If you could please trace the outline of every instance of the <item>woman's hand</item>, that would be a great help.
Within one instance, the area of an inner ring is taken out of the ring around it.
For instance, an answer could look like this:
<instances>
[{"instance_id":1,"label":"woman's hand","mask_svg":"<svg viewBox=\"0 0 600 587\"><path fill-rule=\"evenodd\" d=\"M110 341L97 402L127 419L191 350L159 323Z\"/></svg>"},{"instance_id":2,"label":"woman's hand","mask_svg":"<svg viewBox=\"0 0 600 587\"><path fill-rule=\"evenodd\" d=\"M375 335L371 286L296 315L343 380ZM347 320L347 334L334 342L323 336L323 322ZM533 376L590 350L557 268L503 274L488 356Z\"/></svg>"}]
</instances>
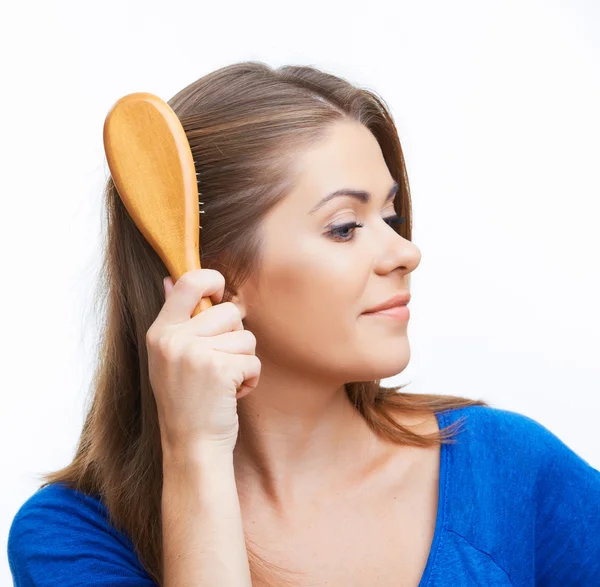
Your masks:
<instances>
[{"instance_id":1,"label":"woman's hand","mask_svg":"<svg viewBox=\"0 0 600 587\"><path fill-rule=\"evenodd\" d=\"M186 272L174 285L170 276L164 279L166 301L146 335L150 381L156 401L163 449L178 452L208 447L232 452L237 440L239 426L236 401L251 392L257 385L262 365L255 354L256 340L254 335L243 328L240 311L232 302L220 303L224 295L225 279L220 272L208 268ZM190 318L201 298L209 296L215 305Z\"/></svg>"}]
</instances>

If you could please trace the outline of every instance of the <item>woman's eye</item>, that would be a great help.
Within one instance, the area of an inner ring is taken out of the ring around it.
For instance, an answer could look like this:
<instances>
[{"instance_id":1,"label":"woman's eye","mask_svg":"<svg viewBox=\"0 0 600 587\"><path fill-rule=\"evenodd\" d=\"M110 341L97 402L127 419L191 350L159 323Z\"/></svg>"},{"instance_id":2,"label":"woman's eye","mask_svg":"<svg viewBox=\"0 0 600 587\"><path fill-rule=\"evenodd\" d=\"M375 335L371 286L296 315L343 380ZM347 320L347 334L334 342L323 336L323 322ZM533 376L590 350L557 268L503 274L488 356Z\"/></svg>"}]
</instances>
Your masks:
<instances>
[{"instance_id":1,"label":"woman's eye","mask_svg":"<svg viewBox=\"0 0 600 587\"><path fill-rule=\"evenodd\" d=\"M348 235L346 231L353 231L357 228L361 228L365 224L353 222L331 227L327 234L343 241L351 241L354 233L352 232ZM406 221L406 217L400 217L396 215L382 219L390 226L399 225Z\"/></svg>"},{"instance_id":2,"label":"woman's eye","mask_svg":"<svg viewBox=\"0 0 600 587\"><path fill-rule=\"evenodd\" d=\"M353 222L345 224L331 227L327 234L339 240L346 241L351 240L352 236L348 237L347 231L352 231L357 228L360 228L364 226L363 224Z\"/></svg>"}]
</instances>

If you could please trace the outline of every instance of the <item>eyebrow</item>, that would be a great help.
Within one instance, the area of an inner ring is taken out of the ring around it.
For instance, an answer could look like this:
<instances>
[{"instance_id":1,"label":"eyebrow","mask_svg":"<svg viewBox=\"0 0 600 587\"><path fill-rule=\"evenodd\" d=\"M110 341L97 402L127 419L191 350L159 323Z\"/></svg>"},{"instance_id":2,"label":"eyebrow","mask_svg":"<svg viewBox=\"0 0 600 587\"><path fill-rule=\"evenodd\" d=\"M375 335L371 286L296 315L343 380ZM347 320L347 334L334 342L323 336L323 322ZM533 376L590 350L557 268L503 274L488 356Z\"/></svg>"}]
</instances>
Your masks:
<instances>
[{"instance_id":1,"label":"eyebrow","mask_svg":"<svg viewBox=\"0 0 600 587\"><path fill-rule=\"evenodd\" d=\"M363 203L369 203L371 200L371 195L369 192L362 190L356 190L348 188L342 188L331 193L326 196L307 213L312 214L322 207L329 201L334 198L342 196L349 196L355 198ZM385 199L386 203L394 198L399 188L399 184L395 181Z\"/></svg>"}]
</instances>

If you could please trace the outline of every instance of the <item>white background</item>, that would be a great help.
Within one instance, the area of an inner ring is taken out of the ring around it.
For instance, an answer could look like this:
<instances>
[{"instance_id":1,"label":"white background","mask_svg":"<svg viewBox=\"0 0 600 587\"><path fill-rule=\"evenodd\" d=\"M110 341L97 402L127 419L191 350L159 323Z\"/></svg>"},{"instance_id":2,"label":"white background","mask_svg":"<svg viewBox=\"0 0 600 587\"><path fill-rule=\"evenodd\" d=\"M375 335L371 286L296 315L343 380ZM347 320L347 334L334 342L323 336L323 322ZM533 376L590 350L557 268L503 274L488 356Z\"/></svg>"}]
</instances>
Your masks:
<instances>
[{"instance_id":1,"label":"white background","mask_svg":"<svg viewBox=\"0 0 600 587\"><path fill-rule=\"evenodd\" d=\"M2 367L0 535L5 546L11 520L20 505L38 488L38 474L63 467L72 459L84 417L97 326L90 303L100 259L101 190L108 173L102 143L102 122L113 103L128 92L147 91L167 99L190 82L226 64L251 59L274 65L312 64L378 92L391 107L404 149L413 196L415 241L423 258L411 281L410 366L388 383L413 381L406 391L449 394L485 399L493 406L526 414L543 424L599 470L598 411L600 407L600 164L600 4L592 0L482 2L478 1L251 2L202 3L110 0L83 2L13 2L0 16L1 84L1 147ZM6 555L0 561L0 585L11 585Z\"/></svg>"}]
</instances>

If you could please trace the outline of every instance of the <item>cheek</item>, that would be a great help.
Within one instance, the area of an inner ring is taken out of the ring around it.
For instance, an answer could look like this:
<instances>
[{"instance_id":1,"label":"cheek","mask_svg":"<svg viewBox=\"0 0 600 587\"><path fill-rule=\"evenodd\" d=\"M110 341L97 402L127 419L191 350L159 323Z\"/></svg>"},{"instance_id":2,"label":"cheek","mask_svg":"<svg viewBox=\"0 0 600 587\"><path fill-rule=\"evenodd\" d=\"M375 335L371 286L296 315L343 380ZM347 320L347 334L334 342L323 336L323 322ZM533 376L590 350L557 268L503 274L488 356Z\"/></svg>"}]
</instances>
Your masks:
<instances>
[{"instance_id":1,"label":"cheek","mask_svg":"<svg viewBox=\"0 0 600 587\"><path fill-rule=\"evenodd\" d=\"M357 319L361 309L363 283L350 271L332 270L331 262L317 262L313 259L301 261L297 259L290 262L264 264L261 270L262 280L253 298L248 313L247 326L257 337L257 347L262 345L265 350L274 348L291 353L306 353L312 356L325 354L329 361L337 348L338 353L347 354L357 335Z\"/></svg>"}]
</instances>

